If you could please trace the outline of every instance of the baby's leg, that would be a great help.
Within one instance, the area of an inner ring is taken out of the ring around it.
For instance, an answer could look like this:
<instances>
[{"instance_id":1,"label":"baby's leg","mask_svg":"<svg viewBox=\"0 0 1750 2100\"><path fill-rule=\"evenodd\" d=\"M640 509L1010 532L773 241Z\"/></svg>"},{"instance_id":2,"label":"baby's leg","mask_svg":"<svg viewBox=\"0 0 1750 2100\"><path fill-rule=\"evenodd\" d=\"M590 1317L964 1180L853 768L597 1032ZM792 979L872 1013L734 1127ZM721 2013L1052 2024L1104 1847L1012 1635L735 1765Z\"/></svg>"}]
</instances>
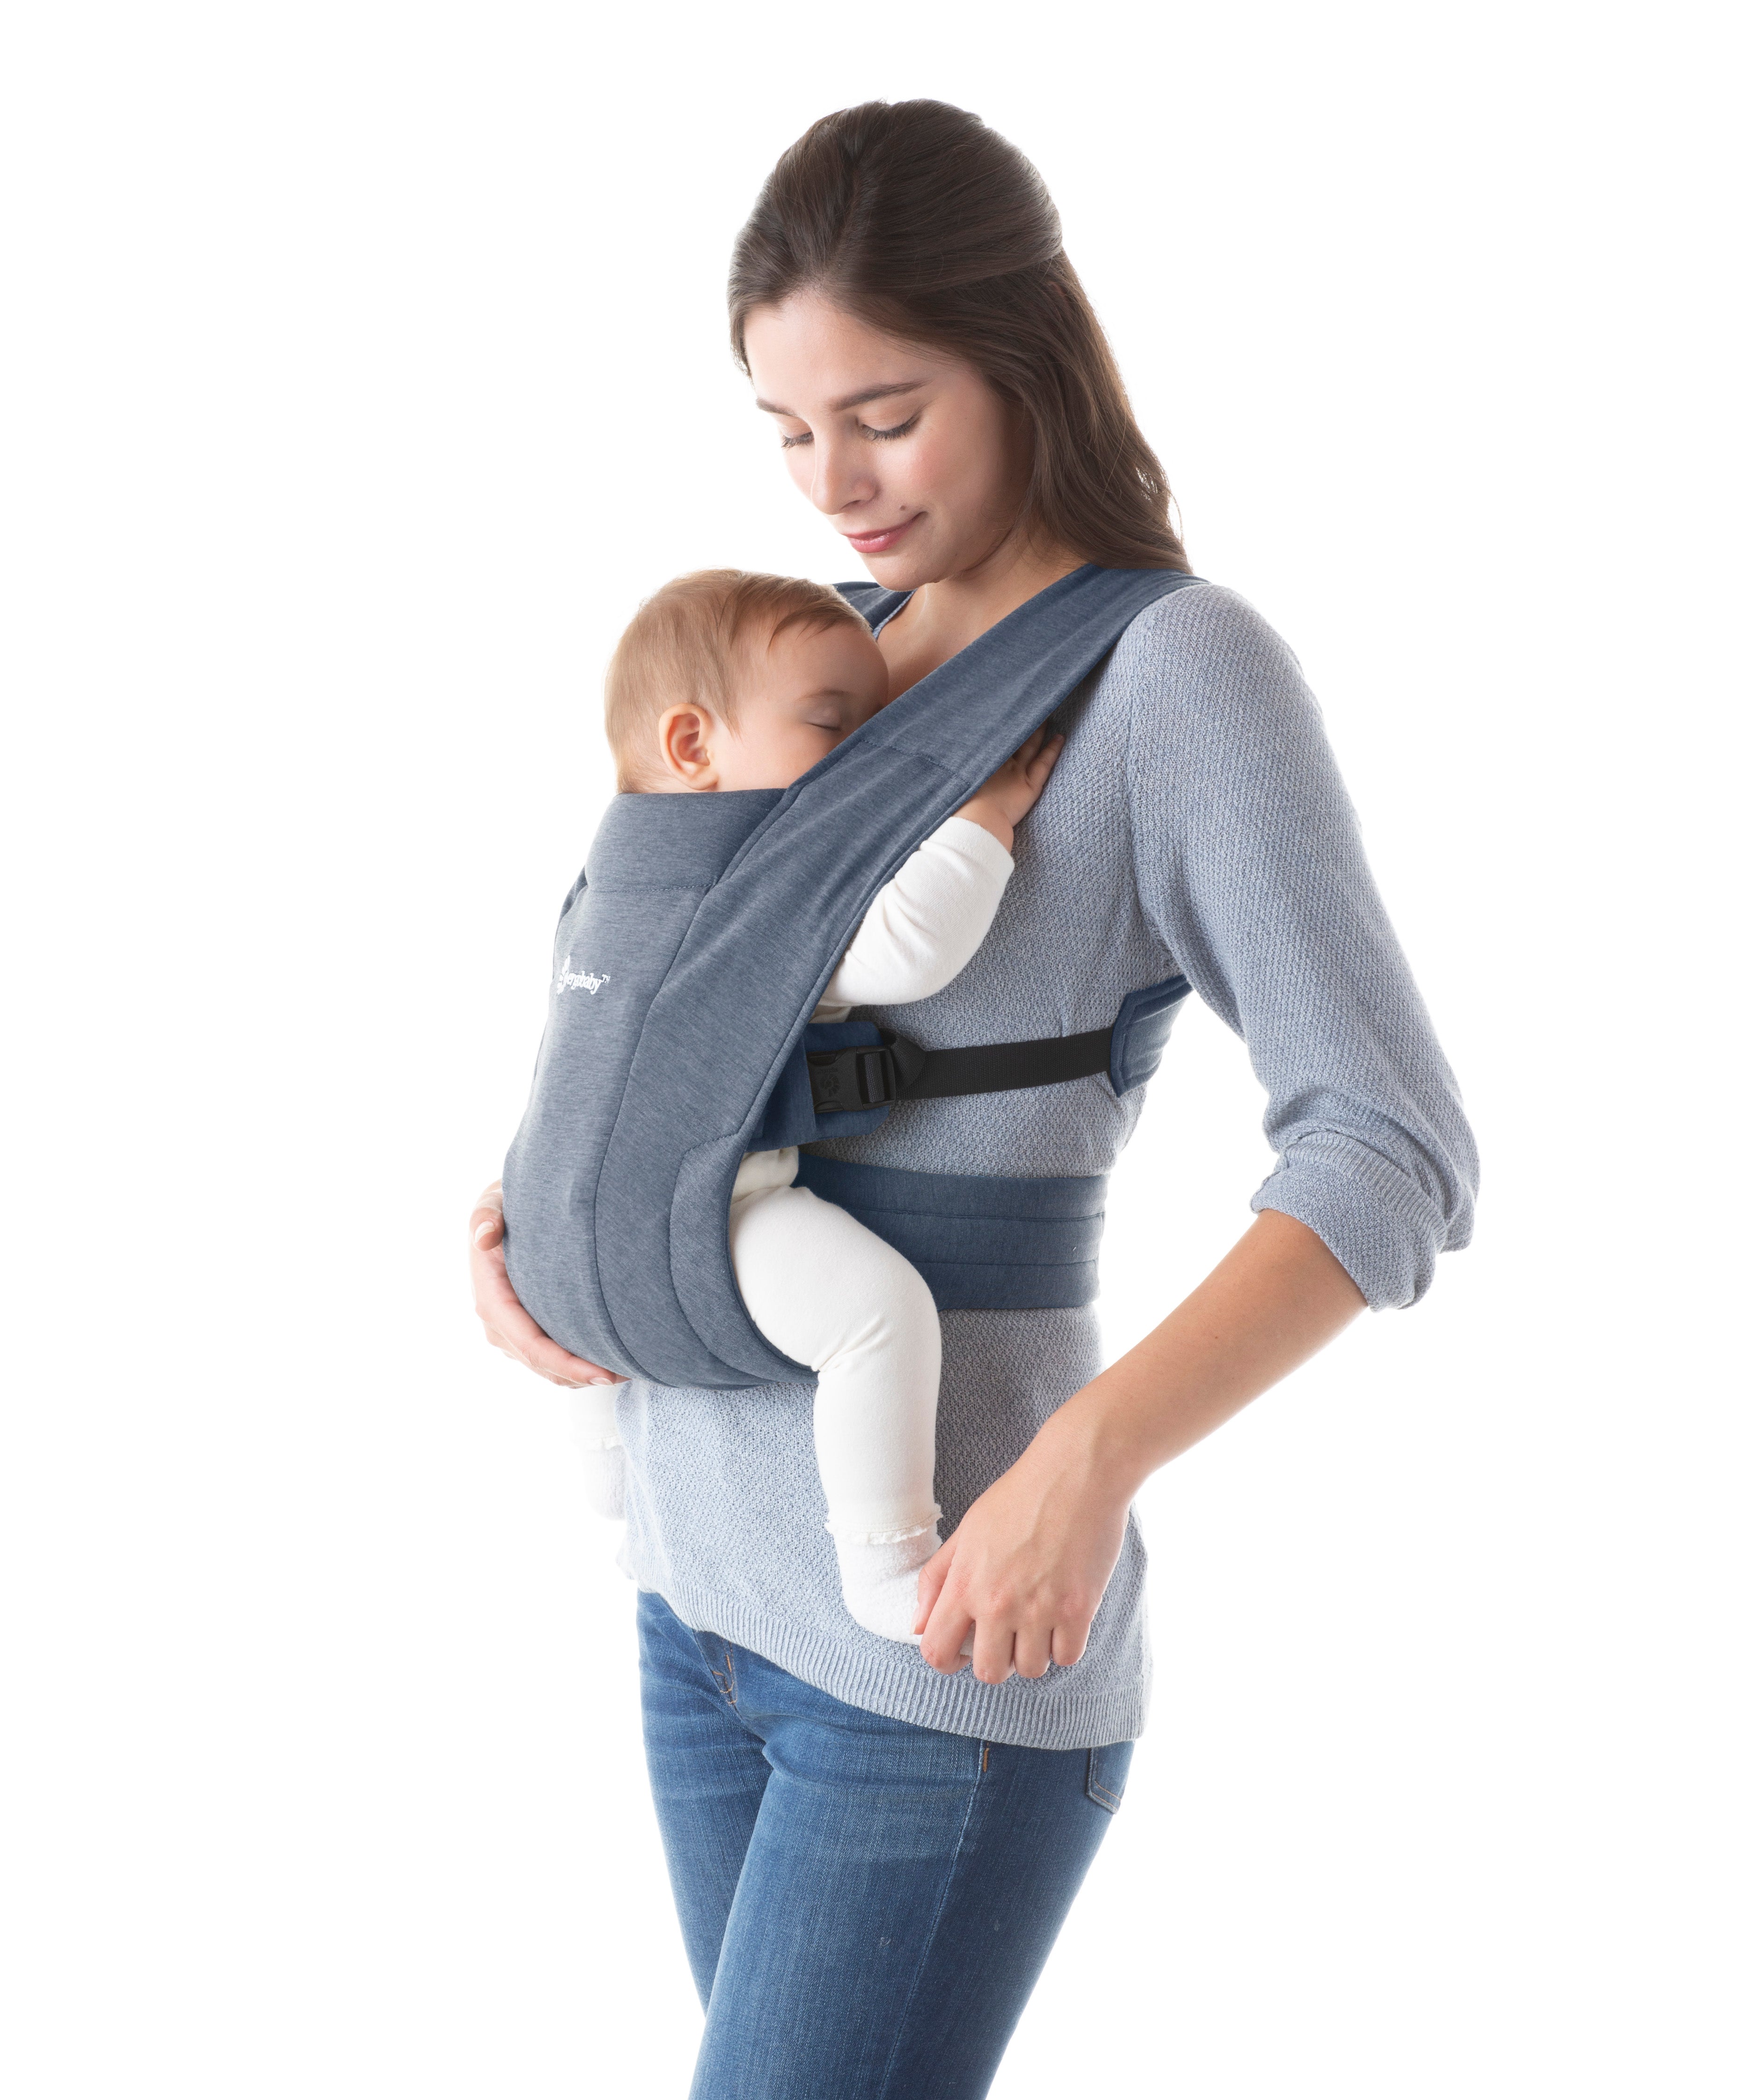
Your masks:
<instances>
[{"instance_id":1,"label":"baby's leg","mask_svg":"<svg viewBox=\"0 0 1750 2100\"><path fill-rule=\"evenodd\" d=\"M730 1243L736 1277L752 1318L770 1341L817 1372L815 1426L817 1455L847 1610L864 1626L894 1639L911 1639L917 1609L917 1571L939 1545L934 1496L935 1420L940 1367L940 1323L926 1284L904 1257L837 1207L793 1185L740 1198L731 1205Z\"/></svg>"},{"instance_id":2,"label":"baby's leg","mask_svg":"<svg viewBox=\"0 0 1750 2100\"><path fill-rule=\"evenodd\" d=\"M576 1388L569 1396L572 1426L584 1461L586 1499L596 1515L615 1520L624 1518L625 1454L616 1424L616 1386Z\"/></svg>"}]
</instances>

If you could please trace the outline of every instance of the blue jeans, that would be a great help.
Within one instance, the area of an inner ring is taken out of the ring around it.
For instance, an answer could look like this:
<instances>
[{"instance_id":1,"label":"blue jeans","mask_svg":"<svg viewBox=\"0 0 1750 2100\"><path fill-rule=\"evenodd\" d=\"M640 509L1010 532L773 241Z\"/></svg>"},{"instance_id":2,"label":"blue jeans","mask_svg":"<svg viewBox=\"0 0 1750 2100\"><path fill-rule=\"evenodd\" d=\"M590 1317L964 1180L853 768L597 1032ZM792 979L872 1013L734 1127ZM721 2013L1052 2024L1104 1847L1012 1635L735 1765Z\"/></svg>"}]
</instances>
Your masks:
<instances>
[{"instance_id":1,"label":"blue jeans","mask_svg":"<svg viewBox=\"0 0 1750 2100\"><path fill-rule=\"evenodd\" d=\"M639 1604L645 1741L655 1801L688 1957L707 2015L692 2100L970 2100L987 2092L1019 2016L1122 1795L1133 1745L1054 1752L988 1743L882 1718L819 1692L755 1654L689 1630L658 1596L646 1592Z\"/></svg>"}]
</instances>

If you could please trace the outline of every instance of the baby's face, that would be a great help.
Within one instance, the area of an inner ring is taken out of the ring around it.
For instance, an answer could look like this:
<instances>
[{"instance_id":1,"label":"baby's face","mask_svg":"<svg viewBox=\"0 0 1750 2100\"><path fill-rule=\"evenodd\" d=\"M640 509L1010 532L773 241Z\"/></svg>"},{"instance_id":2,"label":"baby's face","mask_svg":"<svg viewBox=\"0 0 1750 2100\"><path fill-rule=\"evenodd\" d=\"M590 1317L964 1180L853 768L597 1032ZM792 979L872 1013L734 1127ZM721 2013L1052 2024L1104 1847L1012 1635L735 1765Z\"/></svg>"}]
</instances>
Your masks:
<instances>
[{"instance_id":1,"label":"baby's face","mask_svg":"<svg viewBox=\"0 0 1750 2100\"><path fill-rule=\"evenodd\" d=\"M733 731L718 725L710 739L716 788L726 790L787 788L886 704L890 690L886 664L872 636L860 627L838 624L820 630L789 629L767 648L753 643Z\"/></svg>"}]
</instances>

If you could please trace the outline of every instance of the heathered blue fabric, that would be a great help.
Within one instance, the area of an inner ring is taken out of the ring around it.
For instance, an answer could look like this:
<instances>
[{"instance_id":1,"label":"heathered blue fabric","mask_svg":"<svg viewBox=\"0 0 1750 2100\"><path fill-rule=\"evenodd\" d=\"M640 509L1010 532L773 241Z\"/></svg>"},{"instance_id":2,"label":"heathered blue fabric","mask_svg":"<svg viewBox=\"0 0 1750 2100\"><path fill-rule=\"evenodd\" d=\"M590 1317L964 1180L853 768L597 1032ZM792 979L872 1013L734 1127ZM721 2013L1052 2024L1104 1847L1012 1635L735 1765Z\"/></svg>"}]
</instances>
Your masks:
<instances>
[{"instance_id":1,"label":"heathered blue fabric","mask_svg":"<svg viewBox=\"0 0 1750 2100\"><path fill-rule=\"evenodd\" d=\"M703 795L621 794L608 806L590 847L586 872L566 901L555 939L554 985L528 1105L505 1166L508 1273L519 1297L545 1331L587 1359L625 1371L637 1366L620 1341L589 1242L596 1191L620 1105L606 1087L633 1064L647 1023L649 1008L695 921L700 905L758 826L782 799L777 790ZM779 1375L799 1368L773 1352Z\"/></svg>"},{"instance_id":2,"label":"heathered blue fabric","mask_svg":"<svg viewBox=\"0 0 1750 2100\"><path fill-rule=\"evenodd\" d=\"M731 1265L726 1227L731 1185L771 1093L876 890L1086 676L1143 607L1168 594L1195 594L1204 586L1182 573L1103 569L1089 564L1042 591L873 718L780 796L619 796L590 847L586 883L568 899L555 944L555 979L528 1109L504 1167L506 1253L512 1286L545 1330L586 1359L670 1383L731 1388L803 1374L749 1319ZM689 848L683 835L702 826L706 843Z\"/></svg>"},{"instance_id":3,"label":"heathered blue fabric","mask_svg":"<svg viewBox=\"0 0 1750 2100\"><path fill-rule=\"evenodd\" d=\"M1232 592L1207 587L1178 592L1137 616L1103 668L1057 715L1069 739L1044 797L1017 834L1016 870L991 933L960 977L932 999L870 1015L929 1048L1084 1031L1109 1024L1125 993L1184 971L1201 997L1240 1033L1269 1097L1266 1123L1279 1163L1252 1200L1300 1218L1324 1238L1376 1308L1407 1304L1426 1289L1438 1253L1469 1240L1477 1161L1457 1093L1365 864L1354 814L1297 664L1267 624ZM1132 1522L1083 1661L1033 1682L939 1678L913 1652L860 1630L843 1611L813 1454L810 1386L790 1383L727 1392L634 1383L621 1391L617 1415L630 1460L625 1565L694 1628L721 1632L842 1700L926 1727L1044 1748L1091 1747L1134 1736L1146 1722L1149 1677L1142 1544ZM944 1312L937 1486L947 1524L1019 1455L1040 1423L1101 1367L1096 1316L1089 1310ZM1147 1097L1094 1077L1048 1089L903 1104L873 1132L816 1149L880 1166L957 1175L1090 1176L1111 1170ZM1170 1045L1156 1084L1174 1083Z\"/></svg>"},{"instance_id":4,"label":"heathered blue fabric","mask_svg":"<svg viewBox=\"0 0 1750 2100\"><path fill-rule=\"evenodd\" d=\"M809 1026L767 1105L754 1149L801 1145L798 1181L851 1215L905 1255L925 1277L939 1311L1080 1307L1098 1296L1098 1251L1104 1220L1105 1177L950 1176L862 1164L807 1149L821 1139L836 1141L877 1128L891 1112L891 1103L871 1110L816 1114L805 1053L879 1043L883 1034L873 1022ZM1116 1095L1145 1083L1160 1065L1174 1019L1191 993L1188 980L1179 973L1161 985L1140 988L1125 997L1111 1030L1106 1068Z\"/></svg>"},{"instance_id":5,"label":"heathered blue fabric","mask_svg":"<svg viewBox=\"0 0 1750 2100\"><path fill-rule=\"evenodd\" d=\"M798 1182L852 1215L905 1255L925 1277L938 1309L1075 1308L1090 1304L1098 1294L1098 1253L1105 1220L1106 1176L1053 1178L942 1176L861 1165L806 1150L798 1161Z\"/></svg>"},{"instance_id":6,"label":"heathered blue fabric","mask_svg":"<svg viewBox=\"0 0 1750 2100\"><path fill-rule=\"evenodd\" d=\"M1120 1096L1152 1078L1164 1055L1173 1022L1191 993L1190 981L1179 973L1164 983L1134 990L1124 999L1112 1028L1107 1073L1116 1094Z\"/></svg>"}]
</instances>

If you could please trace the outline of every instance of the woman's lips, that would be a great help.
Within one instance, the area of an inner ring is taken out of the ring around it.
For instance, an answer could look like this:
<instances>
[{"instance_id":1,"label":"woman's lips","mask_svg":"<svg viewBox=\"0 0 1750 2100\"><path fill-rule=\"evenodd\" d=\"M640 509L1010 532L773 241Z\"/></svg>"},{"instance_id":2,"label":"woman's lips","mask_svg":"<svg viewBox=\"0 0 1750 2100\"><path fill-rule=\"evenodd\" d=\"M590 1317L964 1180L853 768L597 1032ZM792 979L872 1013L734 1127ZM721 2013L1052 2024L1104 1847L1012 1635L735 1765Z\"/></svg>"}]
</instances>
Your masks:
<instances>
[{"instance_id":1,"label":"woman's lips","mask_svg":"<svg viewBox=\"0 0 1750 2100\"><path fill-rule=\"evenodd\" d=\"M866 556L884 553L890 549L913 526L922 514L919 513L894 526L873 532L845 534L848 542L860 554Z\"/></svg>"}]
</instances>

